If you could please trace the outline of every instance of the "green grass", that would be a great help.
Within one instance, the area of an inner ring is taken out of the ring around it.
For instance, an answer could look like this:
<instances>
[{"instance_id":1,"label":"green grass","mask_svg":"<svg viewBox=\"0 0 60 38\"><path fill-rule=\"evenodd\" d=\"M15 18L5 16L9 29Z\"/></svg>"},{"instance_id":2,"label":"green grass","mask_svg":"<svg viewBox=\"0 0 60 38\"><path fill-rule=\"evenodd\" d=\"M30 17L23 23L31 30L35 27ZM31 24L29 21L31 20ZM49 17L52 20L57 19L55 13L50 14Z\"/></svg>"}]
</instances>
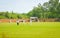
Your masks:
<instances>
[{"instance_id":1,"label":"green grass","mask_svg":"<svg viewBox=\"0 0 60 38\"><path fill-rule=\"evenodd\" d=\"M60 38L60 22L36 22L32 23L20 23L18 27L16 23L0 23L0 38Z\"/></svg>"}]
</instances>

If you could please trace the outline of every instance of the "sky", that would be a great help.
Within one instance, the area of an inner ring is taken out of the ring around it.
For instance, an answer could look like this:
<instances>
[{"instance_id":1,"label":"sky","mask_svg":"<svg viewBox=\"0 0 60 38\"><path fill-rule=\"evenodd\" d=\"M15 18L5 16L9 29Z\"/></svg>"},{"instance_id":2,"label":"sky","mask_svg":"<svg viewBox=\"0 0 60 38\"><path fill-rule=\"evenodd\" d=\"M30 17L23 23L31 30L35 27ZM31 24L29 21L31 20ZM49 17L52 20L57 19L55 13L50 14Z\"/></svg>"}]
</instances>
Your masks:
<instances>
[{"instance_id":1,"label":"sky","mask_svg":"<svg viewBox=\"0 0 60 38\"><path fill-rule=\"evenodd\" d=\"M32 10L35 5L36 7L39 3L43 4L44 2L48 2L48 0L0 0L0 12L5 11L3 12L7 11L11 12L12 11L18 13L27 13L31 10Z\"/></svg>"}]
</instances>

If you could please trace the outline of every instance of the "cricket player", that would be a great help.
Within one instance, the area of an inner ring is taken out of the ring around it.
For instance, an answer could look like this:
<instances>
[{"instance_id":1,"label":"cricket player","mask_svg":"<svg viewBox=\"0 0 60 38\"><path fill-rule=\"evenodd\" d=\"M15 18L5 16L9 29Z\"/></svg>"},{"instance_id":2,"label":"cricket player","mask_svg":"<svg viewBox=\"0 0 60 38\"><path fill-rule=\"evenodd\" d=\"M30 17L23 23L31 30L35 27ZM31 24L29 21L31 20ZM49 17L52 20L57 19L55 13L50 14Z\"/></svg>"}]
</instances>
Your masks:
<instances>
[{"instance_id":1,"label":"cricket player","mask_svg":"<svg viewBox=\"0 0 60 38\"><path fill-rule=\"evenodd\" d=\"M15 21L17 22L17 25L19 25L19 20Z\"/></svg>"}]
</instances>

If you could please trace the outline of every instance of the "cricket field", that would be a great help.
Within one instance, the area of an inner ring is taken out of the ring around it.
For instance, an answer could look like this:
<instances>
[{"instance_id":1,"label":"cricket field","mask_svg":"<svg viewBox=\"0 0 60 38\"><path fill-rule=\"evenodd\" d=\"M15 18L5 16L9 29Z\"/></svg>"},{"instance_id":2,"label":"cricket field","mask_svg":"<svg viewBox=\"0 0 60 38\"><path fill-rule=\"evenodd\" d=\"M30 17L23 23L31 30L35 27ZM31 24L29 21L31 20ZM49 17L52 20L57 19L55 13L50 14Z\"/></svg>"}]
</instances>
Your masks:
<instances>
[{"instance_id":1,"label":"cricket field","mask_svg":"<svg viewBox=\"0 0 60 38\"><path fill-rule=\"evenodd\" d=\"M32 23L19 23L19 25L18 25L15 23L0 23L0 38L60 38L60 22L34 22Z\"/></svg>"}]
</instances>

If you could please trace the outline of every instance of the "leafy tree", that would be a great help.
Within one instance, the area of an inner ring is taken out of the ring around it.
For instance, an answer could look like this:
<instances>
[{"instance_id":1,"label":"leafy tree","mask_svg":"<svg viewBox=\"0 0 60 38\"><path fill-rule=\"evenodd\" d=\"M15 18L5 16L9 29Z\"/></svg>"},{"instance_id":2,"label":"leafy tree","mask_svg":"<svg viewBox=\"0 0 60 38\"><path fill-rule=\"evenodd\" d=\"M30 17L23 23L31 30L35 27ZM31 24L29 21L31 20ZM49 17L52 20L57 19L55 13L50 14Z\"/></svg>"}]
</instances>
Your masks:
<instances>
[{"instance_id":1,"label":"leafy tree","mask_svg":"<svg viewBox=\"0 0 60 38\"><path fill-rule=\"evenodd\" d=\"M44 16L40 14L43 14L43 8L39 2L38 6L33 8L28 14L30 17L36 17L40 18Z\"/></svg>"}]
</instances>

